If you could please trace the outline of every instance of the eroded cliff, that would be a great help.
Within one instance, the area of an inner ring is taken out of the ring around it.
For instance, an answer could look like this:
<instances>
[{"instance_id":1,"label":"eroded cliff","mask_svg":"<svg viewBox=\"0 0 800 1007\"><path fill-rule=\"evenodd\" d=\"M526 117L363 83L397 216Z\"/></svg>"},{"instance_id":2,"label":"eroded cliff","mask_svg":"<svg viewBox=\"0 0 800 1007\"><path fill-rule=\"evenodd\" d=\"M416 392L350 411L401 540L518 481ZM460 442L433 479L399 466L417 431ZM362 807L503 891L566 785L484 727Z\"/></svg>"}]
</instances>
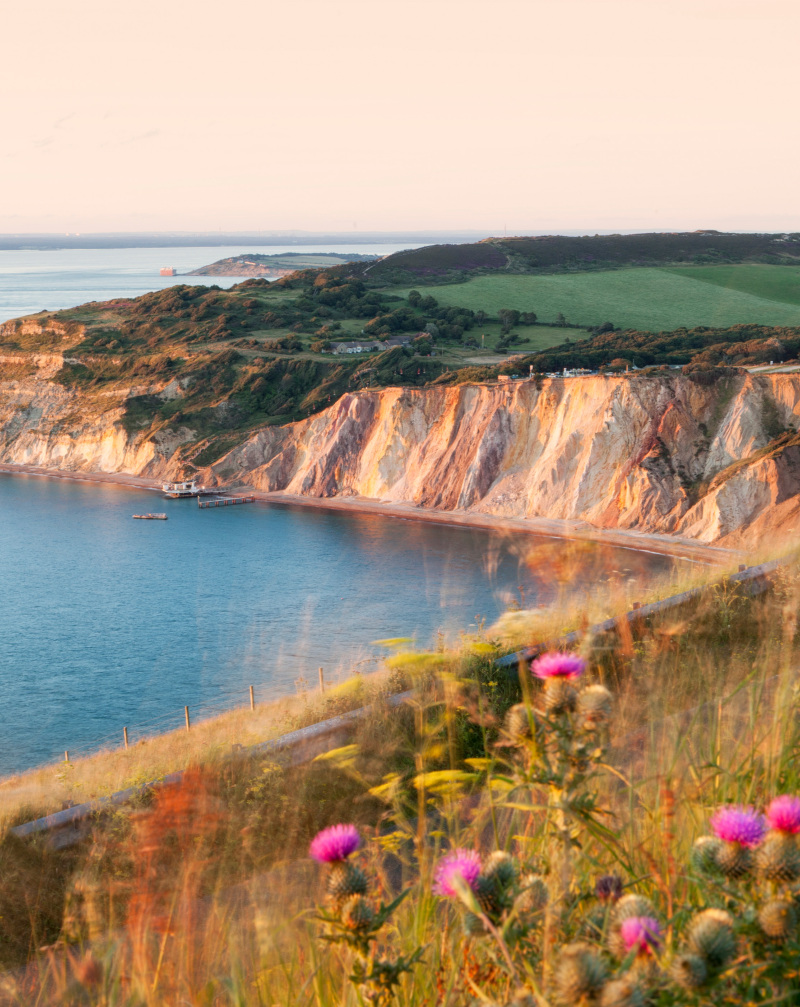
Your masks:
<instances>
[{"instance_id":1,"label":"eroded cliff","mask_svg":"<svg viewBox=\"0 0 800 1007\"><path fill-rule=\"evenodd\" d=\"M324 411L303 422L260 429L201 474L207 483L246 484L262 490L320 497L355 496L422 507L518 517L536 516L588 522L596 526L685 535L706 542L750 544L777 531L789 533L800 525L800 375L729 375L700 381L671 371L647 375L520 381L416 389L392 388L346 394ZM75 470L129 473L159 478L180 472L189 460L182 446L196 442L192 430L130 431L121 423L126 395L143 393L141 388L116 390L105 396L68 389L52 381L55 359L28 360L25 373L13 372L14 362L6 362L7 380L0 383L0 461ZM168 384L148 388L151 395L179 395L180 390Z\"/></svg>"}]
</instances>

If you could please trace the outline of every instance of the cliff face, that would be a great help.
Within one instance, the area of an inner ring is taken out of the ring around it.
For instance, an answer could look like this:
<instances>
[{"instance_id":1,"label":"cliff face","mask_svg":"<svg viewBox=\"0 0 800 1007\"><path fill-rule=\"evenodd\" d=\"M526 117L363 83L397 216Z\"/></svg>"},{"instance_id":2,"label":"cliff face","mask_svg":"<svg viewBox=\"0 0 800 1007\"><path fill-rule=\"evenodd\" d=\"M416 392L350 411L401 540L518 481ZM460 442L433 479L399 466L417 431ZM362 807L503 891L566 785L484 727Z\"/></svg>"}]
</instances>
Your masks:
<instances>
[{"instance_id":1,"label":"cliff face","mask_svg":"<svg viewBox=\"0 0 800 1007\"><path fill-rule=\"evenodd\" d=\"M589 522L593 525L686 535L708 542L747 542L777 526L788 529L800 523L800 450L789 433L769 452L764 451L782 429L796 430L800 424L800 375L733 377L705 386L680 375L633 378L597 377L543 382L540 389L530 382L387 390L346 395L324 413L300 424L262 430L207 471L208 479L243 480L260 489L315 496L357 495L439 509L457 509L514 517L536 516Z\"/></svg>"},{"instance_id":2,"label":"cliff face","mask_svg":"<svg viewBox=\"0 0 800 1007\"><path fill-rule=\"evenodd\" d=\"M62 354L0 355L0 462L75 471L140 474L157 478L170 475L180 464L175 452L188 437L186 431L161 431L150 437L146 432L127 432L122 422L127 396L150 393L171 396L171 386L115 388L113 392L88 394L65 387L51 379L64 363Z\"/></svg>"},{"instance_id":3,"label":"cliff face","mask_svg":"<svg viewBox=\"0 0 800 1007\"><path fill-rule=\"evenodd\" d=\"M258 489L321 497L353 495L444 510L458 509L511 517L537 516L585 521L598 526L687 535L706 542L753 543L761 537L800 526L800 375L738 376L703 385L678 374L631 377L597 377L543 381L539 389L530 381L417 389L392 388L345 395L327 410L303 422L260 430L201 475L210 484L246 483ZM184 461L180 446L191 439L191 431L127 432L121 422L126 394L143 394L143 389L117 389L110 395L79 393L50 381L56 362L47 357L38 362L39 371L0 382L0 461L66 469L129 473L160 478L178 472ZM173 395L177 390L168 385L147 389L148 394Z\"/></svg>"}]
</instances>

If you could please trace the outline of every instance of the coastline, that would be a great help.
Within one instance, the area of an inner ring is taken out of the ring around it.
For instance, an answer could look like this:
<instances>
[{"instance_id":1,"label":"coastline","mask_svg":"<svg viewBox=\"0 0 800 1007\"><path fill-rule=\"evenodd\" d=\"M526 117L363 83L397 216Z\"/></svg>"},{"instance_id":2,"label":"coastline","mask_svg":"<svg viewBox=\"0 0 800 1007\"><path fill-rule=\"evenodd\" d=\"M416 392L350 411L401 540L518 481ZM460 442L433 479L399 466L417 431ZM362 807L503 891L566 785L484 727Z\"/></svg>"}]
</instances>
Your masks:
<instances>
[{"instance_id":1,"label":"coastline","mask_svg":"<svg viewBox=\"0 0 800 1007\"><path fill-rule=\"evenodd\" d=\"M530 534L544 537L596 542L640 552L649 552L713 566L723 566L743 558L742 552L669 535L628 530L598 528L584 522L535 517L525 518L512 518L465 511L440 511L422 508L412 504L385 503L379 500L359 497L319 498L281 492L264 492L241 484L228 487L219 487L219 493L246 491L260 502L288 506L306 507L480 529L499 533ZM146 491L158 491L162 481L120 473L74 472L29 465L0 463L0 474L60 479L77 482L102 483Z\"/></svg>"}]
</instances>

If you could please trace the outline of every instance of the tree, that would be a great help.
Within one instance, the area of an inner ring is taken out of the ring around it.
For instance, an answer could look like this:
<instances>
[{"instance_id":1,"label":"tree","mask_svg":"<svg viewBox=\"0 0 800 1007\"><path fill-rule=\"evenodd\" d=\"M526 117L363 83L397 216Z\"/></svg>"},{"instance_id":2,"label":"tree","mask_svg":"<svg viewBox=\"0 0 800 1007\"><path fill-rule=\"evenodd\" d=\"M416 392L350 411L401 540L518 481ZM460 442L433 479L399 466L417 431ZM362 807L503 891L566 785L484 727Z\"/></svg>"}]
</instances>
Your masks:
<instances>
[{"instance_id":1,"label":"tree","mask_svg":"<svg viewBox=\"0 0 800 1007\"><path fill-rule=\"evenodd\" d=\"M515 325L519 323L520 319L520 312L514 309L509 309L505 308L500 310L498 314L501 322L503 332L506 333Z\"/></svg>"},{"instance_id":2,"label":"tree","mask_svg":"<svg viewBox=\"0 0 800 1007\"><path fill-rule=\"evenodd\" d=\"M478 325L483 325L486 321L488 317L487 313L483 310L479 310L475 312L475 320Z\"/></svg>"},{"instance_id":3,"label":"tree","mask_svg":"<svg viewBox=\"0 0 800 1007\"><path fill-rule=\"evenodd\" d=\"M408 295L407 300L410 305L415 308L421 303L422 297L418 290L411 290Z\"/></svg>"},{"instance_id":4,"label":"tree","mask_svg":"<svg viewBox=\"0 0 800 1007\"><path fill-rule=\"evenodd\" d=\"M566 327L567 321L563 313L559 312L556 321L556 325L560 327Z\"/></svg>"},{"instance_id":5,"label":"tree","mask_svg":"<svg viewBox=\"0 0 800 1007\"><path fill-rule=\"evenodd\" d=\"M524 325L532 325L536 324L537 320L537 314L534 312L523 312L521 316L521 320Z\"/></svg>"}]
</instances>

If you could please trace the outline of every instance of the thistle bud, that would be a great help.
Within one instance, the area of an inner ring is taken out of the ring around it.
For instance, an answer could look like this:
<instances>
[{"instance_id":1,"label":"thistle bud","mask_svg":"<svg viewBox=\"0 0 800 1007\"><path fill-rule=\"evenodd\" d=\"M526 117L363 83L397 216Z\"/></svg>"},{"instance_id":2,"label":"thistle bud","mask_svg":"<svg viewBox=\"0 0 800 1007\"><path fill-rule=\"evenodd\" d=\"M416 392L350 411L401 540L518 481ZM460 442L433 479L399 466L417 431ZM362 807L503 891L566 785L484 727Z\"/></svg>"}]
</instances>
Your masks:
<instances>
[{"instance_id":1,"label":"thistle bud","mask_svg":"<svg viewBox=\"0 0 800 1007\"><path fill-rule=\"evenodd\" d=\"M482 873L484 877L492 879L503 888L508 887L515 880L517 873L517 866L512 856L504 851L495 851L487 857Z\"/></svg>"},{"instance_id":2,"label":"thistle bud","mask_svg":"<svg viewBox=\"0 0 800 1007\"><path fill-rule=\"evenodd\" d=\"M720 873L719 855L722 848L722 841L712 836L701 836L695 841L690 854L690 863L692 868L696 873L711 874Z\"/></svg>"},{"instance_id":3,"label":"thistle bud","mask_svg":"<svg viewBox=\"0 0 800 1007\"><path fill-rule=\"evenodd\" d=\"M688 990L695 990L703 986L708 977L708 968L704 959L698 955L689 953L682 953L674 960L671 971L672 978L681 987Z\"/></svg>"},{"instance_id":4,"label":"thistle bud","mask_svg":"<svg viewBox=\"0 0 800 1007\"><path fill-rule=\"evenodd\" d=\"M733 930L732 916L723 910L711 908L701 912L693 919L688 932L688 943L689 951L703 959L708 967L713 970L724 968L736 954L736 940Z\"/></svg>"},{"instance_id":5,"label":"thistle bud","mask_svg":"<svg viewBox=\"0 0 800 1007\"><path fill-rule=\"evenodd\" d=\"M589 945L581 943L568 945L562 949L555 971L555 984L559 1000L567 1007L580 1003L584 999L589 1000L597 997L605 982L608 972L604 963Z\"/></svg>"},{"instance_id":6,"label":"thistle bud","mask_svg":"<svg viewBox=\"0 0 800 1007\"><path fill-rule=\"evenodd\" d=\"M481 874L477 879L474 889L475 896L482 911L488 916L497 916L502 909L501 898L501 888L498 884L496 877L491 877Z\"/></svg>"},{"instance_id":7,"label":"thistle bud","mask_svg":"<svg viewBox=\"0 0 800 1007\"><path fill-rule=\"evenodd\" d=\"M573 712L576 708L578 693L574 686L564 677L560 676L546 679L544 685L545 710L552 715L559 715Z\"/></svg>"},{"instance_id":8,"label":"thistle bud","mask_svg":"<svg viewBox=\"0 0 800 1007\"><path fill-rule=\"evenodd\" d=\"M374 909L362 895L355 895L346 900L342 907L341 914L341 920L344 925L351 930L357 932L368 930L374 919L375 915Z\"/></svg>"},{"instance_id":9,"label":"thistle bud","mask_svg":"<svg viewBox=\"0 0 800 1007\"><path fill-rule=\"evenodd\" d=\"M359 895L364 895L367 891L367 878L362 870L346 861L338 861L331 864L327 882L327 893L335 908L341 907L348 898Z\"/></svg>"},{"instance_id":10,"label":"thistle bud","mask_svg":"<svg viewBox=\"0 0 800 1007\"><path fill-rule=\"evenodd\" d=\"M795 836L781 831L770 831L762 845L757 850L755 856L756 868L759 874L766 880L778 882L791 882L797 880L800 875L800 851L797 847Z\"/></svg>"},{"instance_id":11,"label":"thistle bud","mask_svg":"<svg viewBox=\"0 0 800 1007\"><path fill-rule=\"evenodd\" d=\"M632 979L625 977L613 980L605 985L599 999L600 1007L644 1007L645 1001L641 989Z\"/></svg>"},{"instance_id":12,"label":"thistle bud","mask_svg":"<svg viewBox=\"0 0 800 1007\"><path fill-rule=\"evenodd\" d=\"M717 853L717 863L720 871L727 877L734 880L740 879L751 873L754 863L753 853L750 848L734 842L722 842Z\"/></svg>"},{"instance_id":13,"label":"thistle bud","mask_svg":"<svg viewBox=\"0 0 800 1007\"><path fill-rule=\"evenodd\" d=\"M535 731L538 726L534 712L523 703L512 706L509 710L506 719L506 730L510 737L517 742L532 736L531 729L532 724Z\"/></svg>"},{"instance_id":14,"label":"thistle bud","mask_svg":"<svg viewBox=\"0 0 800 1007\"><path fill-rule=\"evenodd\" d=\"M532 874L525 876L521 881L521 891L514 902L514 906L520 919L526 920L542 911L548 903L549 895L547 884L541 876Z\"/></svg>"},{"instance_id":15,"label":"thistle bud","mask_svg":"<svg viewBox=\"0 0 800 1007\"><path fill-rule=\"evenodd\" d=\"M612 694L605 686L598 684L593 684L582 690L577 696L577 707L579 715L584 719L584 726L588 729L593 729L600 726L609 720L612 708Z\"/></svg>"},{"instance_id":16,"label":"thistle bud","mask_svg":"<svg viewBox=\"0 0 800 1007\"><path fill-rule=\"evenodd\" d=\"M643 896L633 893L629 893L618 899L614 906L613 917L614 926L620 926L625 919L636 917L652 917L656 915L654 906L650 900Z\"/></svg>"},{"instance_id":17,"label":"thistle bud","mask_svg":"<svg viewBox=\"0 0 800 1007\"><path fill-rule=\"evenodd\" d=\"M790 900L781 898L770 901L762 908L758 915L758 922L764 934L773 941L785 941L793 934L797 926L797 915L793 904Z\"/></svg>"}]
</instances>

